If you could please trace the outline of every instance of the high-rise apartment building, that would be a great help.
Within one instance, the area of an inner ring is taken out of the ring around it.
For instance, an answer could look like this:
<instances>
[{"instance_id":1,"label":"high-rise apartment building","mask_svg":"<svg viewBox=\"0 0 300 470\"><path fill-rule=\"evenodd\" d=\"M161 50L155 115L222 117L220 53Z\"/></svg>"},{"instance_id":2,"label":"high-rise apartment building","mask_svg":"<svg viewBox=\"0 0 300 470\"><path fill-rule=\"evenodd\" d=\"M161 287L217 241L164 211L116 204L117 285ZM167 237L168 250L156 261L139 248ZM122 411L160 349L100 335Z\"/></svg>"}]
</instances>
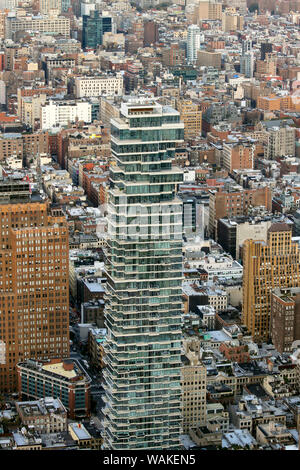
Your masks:
<instances>
[{"instance_id":1,"label":"high-rise apartment building","mask_svg":"<svg viewBox=\"0 0 300 470\"><path fill-rule=\"evenodd\" d=\"M104 449L176 449L180 447L181 419L181 342L182 224L182 201L176 196L177 186L183 180L182 171L172 165L176 145L183 142L184 126L177 111L150 100L136 98L121 105L120 118L111 120L111 145L113 161L111 168L108 207L108 247L106 256L107 282L105 321L108 332L105 347L105 357L106 367L103 371L105 395L104 420Z\"/></svg>"},{"instance_id":2,"label":"high-rise apartment building","mask_svg":"<svg viewBox=\"0 0 300 470\"><path fill-rule=\"evenodd\" d=\"M82 31L82 49L88 48L95 49L102 44L103 34L106 32L112 32L113 28L113 21L111 17L106 16L102 16L98 10L93 10L95 11L90 11L89 15L82 15L83 22Z\"/></svg>"},{"instance_id":3,"label":"high-rise apartment building","mask_svg":"<svg viewBox=\"0 0 300 470\"><path fill-rule=\"evenodd\" d=\"M200 28L196 25L191 25L188 27L187 44L187 61L190 65L191 64L195 63L197 59L197 52L200 48Z\"/></svg>"},{"instance_id":4,"label":"high-rise apartment building","mask_svg":"<svg viewBox=\"0 0 300 470\"><path fill-rule=\"evenodd\" d=\"M82 18L83 23L82 30L82 47L83 49L87 48L91 48L95 49L102 44L102 37L103 33L102 28L102 18L99 14L99 11L91 11L89 15L83 15Z\"/></svg>"},{"instance_id":5,"label":"high-rise apartment building","mask_svg":"<svg viewBox=\"0 0 300 470\"><path fill-rule=\"evenodd\" d=\"M243 307L242 320L256 341L270 339L271 298L272 290L277 287L283 288L300 287L300 277L299 273L300 263L300 255L298 242L292 242L292 230L291 225L284 223L275 223L269 228L267 243L258 241L246 240L243 247L243 264L244 268L243 283Z\"/></svg>"},{"instance_id":6,"label":"high-rise apartment building","mask_svg":"<svg viewBox=\"0 0 300 470\"><path fill-rule=\"evenodd\" d=\"M135 22L133 23L132 28L132 34L135 35L137 40L140 41L144 41L144 22L142 18L137 18Z\"/></svg>"},{"instance_id":7,"label":"high-rise apartment building","mask_svg":"<svg viewBox=\"0 0 300 470\"><path fill-rule=\"evenodd\" d=\"M27 182L12 181L3 179L0 186L0 283L1 287L0 346L0 388L1 392L16 390L16 364L20 361L31 359L44 359L69 356L69 309L68 276L68 228L64 217L53 216L47 203L35 198L34 194L30 195L30 188Z\"/></svg>"},{"instance_id":8,"label":"high-rise apartment building","mask_svg":"<svg viewBox=\"0 0 300 470\"><path fill-rule=\"evenodd\" d=\"M266 52L265 54L265 58L262 60L257 60L256 63L256 69L255 76L259 78L261 78L265 75L271 75L276 76L277 68L277 58L276 54L270 52Z\"/></svg>"},{"instance_id":9,"label":"high-rise apartment building","mask_svg":"<svg viewBox=\"0 0 300 470\"><path fill-rule=\"evenodd\" d=\"M296 146L295 144L296 140L296 128L286 125L284 126L276 127L270 127L268 130L268 136L266 150L266 158L275 161L276 157L285 156L295 156L295 152Z\"/></svg>"},{"instance_id":10,"label":"high-rise apartment building","mask_svg":"<svg viewBox=\"0 0 300 470\"><path fill-rule=\"evenodd\" d=\"M242 56L240 60L241 68L241 73L245 75L246 78L253 78L254 70L254 64L255 62L254 55L253 51L249 51L251 52L247 52Z\"/></svg>"}]
</instances>

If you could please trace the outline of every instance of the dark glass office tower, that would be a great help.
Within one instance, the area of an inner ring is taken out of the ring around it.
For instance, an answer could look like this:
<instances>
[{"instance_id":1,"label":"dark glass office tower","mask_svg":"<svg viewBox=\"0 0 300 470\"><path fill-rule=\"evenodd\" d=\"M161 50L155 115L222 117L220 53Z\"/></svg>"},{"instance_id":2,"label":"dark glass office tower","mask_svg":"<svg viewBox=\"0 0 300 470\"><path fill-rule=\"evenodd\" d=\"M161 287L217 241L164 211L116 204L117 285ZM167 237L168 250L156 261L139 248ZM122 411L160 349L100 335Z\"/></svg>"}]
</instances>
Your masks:
<instances>
[{"instance_id":1,"label":"dark glass office tower","mask_svg":"<svg viewBox=\"0 0 300 470\"><path fill-rule=\"evenodd\" d=\"M107 285L105 318L108 336L105 348L106 367L103 372L105 382L104 433L104 449L178 449L180 444L181 420L181 389L180 385L181 343L182 225L182 202L176 195L177 185L183 180L181 170L171 166L176 144L182 142L184 129L178 112L169 107L164 107L151 100L137 99L121 104L120 118L111 120L111 143L113 162L111 166L108 211Z\"/></svg>"},{"instance_id":2,"label":"dark glass office tower","mask_svg":"<svg viewBox=\"0 0 300 470\"><path fill-rule=\"evenodd\" d=\"M102 44L102 39L105 32L112 32L112 17L101 17L99 10L90 11L90 15L83 15L82 40L82 49L89 48L95 49Z\"/></svg>"}]
</instances>

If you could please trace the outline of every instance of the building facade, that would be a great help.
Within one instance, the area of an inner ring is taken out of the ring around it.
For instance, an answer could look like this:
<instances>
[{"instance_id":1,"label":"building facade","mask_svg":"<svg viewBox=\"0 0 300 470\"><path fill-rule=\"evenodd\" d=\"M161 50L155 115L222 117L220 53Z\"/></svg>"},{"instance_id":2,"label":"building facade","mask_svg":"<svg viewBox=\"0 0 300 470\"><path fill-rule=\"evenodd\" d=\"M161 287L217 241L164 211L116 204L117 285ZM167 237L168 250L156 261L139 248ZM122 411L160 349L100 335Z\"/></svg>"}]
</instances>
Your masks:
<instances>
[{"instance_id":1,"label":"building facade","mask_svg":"<svg viewBox=\"0 0 300 470\"><path fill-rule=\"evenodd\" d=\"M46 397L36 401L16 402L16 408L23 425L26 426L33 426L36 431L40 433L55 433L62 432L67 430L67 411L59 398Z\"/></svg>"},{"instance_id":2,"label":"building facade","mask_svg":"<svg viewBox=\"0 0 300 470\"><path fill-rule=\"evenodd\" d=\"M113 26L113 22L111 17L101 16L99 10L90 11L89 15L82 15L83 22L82 33L82 48L84 49L88 48L95 49L102 44L103 34L106 32L112 32Z\"/></svg>"},{"instance_id":3,"label":"building facade","mask_svg":"<svg viewBox=\"0 0 300 470\"><path fill-rule=\"evenodd\" d=\"M222 16L222 3L212 0L201 0L198 5L198 20L221 20Z\"/></svg>"},{"instance_id":4,"label":"building facade","mask_svg":"<svg viewBox=\"0 0 300 470\"><path fill-rule=\"evenodd\" d=\"M217 233L217 223L219 219L225 217L230 218L236 216L247 215L250 207L264 206L270 212L272 208L272 190L266 186L255 189L247 189L228 191L211 192L209 202L209 232L212 236Z\"/></svg>"},{"instance_id":5,"label":"building facade","mask_svg":"<svg viewBox=\"0 0 300 470\"><path fill-rule=\"evenodd\" d=\"M41 363L30 360L17 364L18 384L18 392L20 397L26 397L30 399L39 399L47 397L59 398L64 406L68 410L68 415L71 419L82 418L90 415L90 386L91 380L75 360L69 360L53 359L47 363Z\"/></svg>"},{"instance_id":6,"label":"building facade","mask_svg":"<svg viewBox=\"0 0 300 470\"><path fill-rule=\"evenodd\" d=\"M290 225L283 223L275 223L268 229L268 238L267 243L258 241L246 240L244 244L243 253L244 276L243 277L243 305L242 320L256 341L257 340L267 340L270 338L271 298L272 289L279 287L283 288L296 287L300 287L299 265L300 267L300 256L298 243L292 241L292 230Z\"/></svg>"},{"instance_id":7,"label":"building facade","mask_svg":"<svg viewBox=\"0 0 300 470\"><path fill-rule=\"evenodd\" d=\"M121 105L120 119L112 119L111 146L114 163L111 167L108 209L108 227L109 239L106 260L107 271L106 316L107 339L105 345L105 359L106 367L103 371L105 395L104 422L104 449L179 449L179 436L181 432L181 390L180 386L181 346L181 307L182 257L182 203L176 196L176 187L183 180L181 171L171 166L176 144L183 141L184 124L180 122L179 113L172 109L144 99L137 99Z\"/></svg>"},{"instance_id":8,"label":"building facade","mask_svg":"<svg viewBox=\"0 0 300 470\"><path fill-rule=\"evenodd\" d=\"M183 432L187 433L191 428L204 425L206 421L206 368L199 359L196 354L190 351L183 357L182 378L183 422Z\"/></svg>"},{"instance_id":9,"label":"building facade","mask_svg":"<svg viewBox=\"0 0 300 470\"><path fill-rule=\"evenodd\" d=\"M65 218L52 216L48 204L39 200L36 203L30 193L29 183L5 181L1 181L0 202L1 223L0 228L1 303L0 336L0 391L14 391L17 387L16 364L20 361L30 359L45 359L56 357L69 357L69 326L68 237L68 229Z\"/></svg>"},{"instance_id":10,"label":"building facade","mask_svg":"<svg viewBox=\"0 0 300 470\"><path fill-rule=\"evenodd\" d=\"M199 108L199 105L190 100L181 100L178 104L178 110L180 113L181 120L184 122L184 136L185 140L190 140L188 139L194 138L201 135L202 123L202 112Z\"/></svg>"},{"instance_id":11,"label":"building facade","mask_svg":"<svg viewBox=\"0 0 300 470\"><path fill-rule=\"evenodd\" d=\"M70 38L70 19L68 18L58 16L50 17L45 16L43 17L36 17L29 15L30 16L18 17L6 17L5 32L5 39L12 39L13 34L18 31L32 31L41 33L46 33L54 35L60 35L66 38Z\"/></svg>"},{"instance_id":12,"label":"building facade","mask_svg":"<svg viewBox=\"0 0 300 470\"><path fill-rule=\"evenodd\" d=\"M79 77L75 78L75 94L77 98L88 97L98 97L101 95L111 96L120 95L123 93L123 78L121 73L118 73L115 75L88 77Z\"/></svg>"},{"instance_id":13,"label":"building facade","mask_svg":"<svg viewBox=\"0 0 300 470\"><path fill-rule=\"evenodd\" d=\"M190 65L191 64L195 63L197 59L197 52L200 48L200 28L196 25L191 25L188 27L187 44L187 61Z\"/></svg>"}]
</instances>

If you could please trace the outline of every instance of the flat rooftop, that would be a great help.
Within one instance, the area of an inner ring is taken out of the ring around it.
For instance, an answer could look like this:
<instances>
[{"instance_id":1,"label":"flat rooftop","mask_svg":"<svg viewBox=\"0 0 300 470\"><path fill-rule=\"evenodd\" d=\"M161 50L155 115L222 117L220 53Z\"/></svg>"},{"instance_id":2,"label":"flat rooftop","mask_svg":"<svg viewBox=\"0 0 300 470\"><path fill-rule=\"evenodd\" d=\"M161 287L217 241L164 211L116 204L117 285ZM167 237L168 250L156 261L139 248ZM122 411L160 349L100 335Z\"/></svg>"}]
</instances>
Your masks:
<instances>
[{"instance_id":1,"label":"flat rooftop","mask_svg":"<svg viewBox=\"0 0 300 470\"><path fill-rule=\"evenodd\" d=\"M83 425L84 424L78 423L70 423L69 426L69 428L73 431L79 441L80 440L91 439L91 435Z\"/></svg>"},{"instance_id":2,"label":"flat rooftop","mask_svg":"<svg viewBox=\"0 0 300 470\"><path fill-rule=\"evenodd\" d=\"M59 362L61 363L43 365L42 368L43 370L51 372L62 376L68 378L73 378L77 376L77 374L74 369L70 370L65 370L63 366L63 362Z\"/></svg>"}]
</instances>

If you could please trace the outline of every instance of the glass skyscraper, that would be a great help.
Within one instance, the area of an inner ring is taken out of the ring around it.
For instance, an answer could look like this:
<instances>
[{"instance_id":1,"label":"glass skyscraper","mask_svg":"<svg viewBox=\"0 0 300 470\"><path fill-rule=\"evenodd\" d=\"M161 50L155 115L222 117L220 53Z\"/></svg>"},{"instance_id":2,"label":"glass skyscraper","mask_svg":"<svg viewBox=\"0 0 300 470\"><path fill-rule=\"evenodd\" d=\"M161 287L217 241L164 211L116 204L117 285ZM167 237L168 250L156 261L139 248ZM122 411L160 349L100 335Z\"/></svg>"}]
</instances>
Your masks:
<instances>
[{"instance_id":1,"label":"glass skyscraper","mask_svg":"<svg viewBox=\"0 0 300 470\"><path fill-rule=\"evenodd\" d=\"M176 187L183 179L181 170L171 166L176 144L182 142L184 129L178 112L169 107L162 106L154 101L137 98L121 105L120 117L111 121L111 144L113 160L111 167L108 209L108 243L106 262L108 279L107 284L105 318L108 336L105 348L104 390L104 449L128 450L133 449L176 449L180 448L181 416L181 398L180 375L181 360L182 230L182 202L176 195Z\"/></svg>"},{"instance_id":2,"label":"glass skyscraper","mask_svg":"<svg viewBox=\"0 0 300 470\"><path fill-rule=\"evenodd\" d=\"M101 16L98 10L94 10L96 11L91 11L89 15L83 15L82 18L83 23L82 32L82 49L89 48L95 49L102 44L103 35L107 32L112 32L113 23L111 17Z\"/></svg>"}]
</instances>

